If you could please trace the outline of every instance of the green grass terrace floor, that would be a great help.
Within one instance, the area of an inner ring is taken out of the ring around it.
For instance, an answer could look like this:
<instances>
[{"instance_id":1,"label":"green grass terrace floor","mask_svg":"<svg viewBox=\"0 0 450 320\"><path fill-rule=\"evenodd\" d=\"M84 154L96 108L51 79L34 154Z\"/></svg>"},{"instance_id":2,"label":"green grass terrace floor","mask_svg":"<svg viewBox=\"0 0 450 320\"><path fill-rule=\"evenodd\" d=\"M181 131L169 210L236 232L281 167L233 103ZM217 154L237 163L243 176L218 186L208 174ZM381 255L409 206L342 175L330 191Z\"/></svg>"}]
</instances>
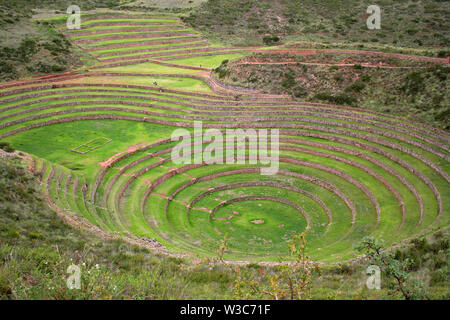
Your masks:
<instances>
[{"instance_id":1,"label":"green grass terrace floor","mask_svg":"<svg viewBox=\"0 0 450 320\"><path fill-rule=\"evenodd\" d=\"M196 31L184 25L177 16L159 16L137 15L130 16L109 14L111 15L81 15L81 29L69 30L61 17L50 21L58 31L63 33L77 45L88 52L100 62L107 65L132 63L138 60L148 59L171 60L205 56L229 54L248 51L252 49L228 48L212 45Z\"/></svg>"}]
</instances>

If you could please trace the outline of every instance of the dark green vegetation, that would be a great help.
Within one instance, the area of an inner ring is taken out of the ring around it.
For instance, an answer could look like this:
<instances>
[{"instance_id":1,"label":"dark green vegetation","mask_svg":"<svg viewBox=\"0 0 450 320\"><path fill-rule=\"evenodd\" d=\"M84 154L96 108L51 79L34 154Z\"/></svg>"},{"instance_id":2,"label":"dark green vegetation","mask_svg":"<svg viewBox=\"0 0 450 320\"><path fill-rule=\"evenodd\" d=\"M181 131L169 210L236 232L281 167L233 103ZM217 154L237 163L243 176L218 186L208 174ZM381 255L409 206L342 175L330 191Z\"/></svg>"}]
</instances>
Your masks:
<instances>
[{"instance_id":1,"label":"dark green vegetation","mask_svg":"<svg viewBox=\"0 0 450 320\"><path fill-rule=\"evenodd\" d=\"M26 38L22 39L18 47L8 45L0 48L0 75L1 81L17 79L34 74L45 74L65 71L70 67L77 65L81 65L79 58L72 48L72 44L66 40L64 36L56 33L46 25L38 26L35 27L32 23L23 22L22 28L25 25L36 31L35 36L26 35ZM7 30L8 36L15 32ZM6 40L5 44L11 41Z\"/></svg>"},{"instance_id":2,"label":"dark green vegetation","mask_svg":"<svg viewBox=\"0 0 450 320\"><path fill-rule=\"evenodd\" d=\"M359 250L367 255L371 264L378 266L393 280L392 288L397 292L402 294L406 300L419 300L430 299L423 283L411 277L408 271L426 263L430 256L430 252L437 253L439 256L437 261L433 261L430 266L433 271L433 275L437 275L437 279L449 280L448 267L441 263L448 260L449 244L448 239L441 239L443 233L439 233L436 237L435 242L432 246L424 239L417 239L413 241L414 246L410 250L409 255L406 251L386 252L382 242L372 237L365 237L359 244ZM425 258L421 258L417 259L417 254L422 254ZM410 255L417 260L409 259Z\"/></svg>"},{"instance_id":3,"label":"dark green vegetation","mask_svg":"<svg viewBox=\"0 0 450 320\"><path fill-rule=\"evenodd\" d=\"M298 100L302 100L354 106L374 111L403 116L410 119L427 123L447 130L450 129L450 100L449 75L450 68L444 65L418 61L406 61L391 57L363 56L365 55L318 53L317 55L261 54L225 62L215 70L215 76L223 81L236 85L262 90L268 93L280 93L289 94ZM275 63L288 62L285 64L270 64Z\"/></svg>"},{"instance_id":4,"label":"dark green vegetation","mask_svg":"<svg viewBox=\"0 0 450 320\"><path fill-rule=\"evenodd\" d=\"M197 6L202 3L208 0L129 0L124 2L120 7L121 10L138 10L150 12L151 11L161 11L177 13L189 13L193 7Z\"/></svg>"},{"instance_id":5,"label":"dark green vegetation","mask_svg":"<svg viewBox=\"0 0 450 320\"><path fill-rule=\"evenodd\" d=\"M7 142L0 142L0 149L4 150L5 152L10 153L15 151L13 147Z\"/></svg>"},{"instance_id":6,"label":"dark green vegetation","mask_svg":"<svg viewBox=\"0 0 450 320\"><path fill-rule=\"evenodd\" d=\"M54 10L58 13L66 13L66 11L69 6L74 4L74 2L70 0L16 0L12 1L4 0L0 0L0 4L4 10L12 10L9 12L21 12L24 14L31 13L31 11L39 11L39 9L49 9ZM121 0L79 0L75 3L84 10L90 10L98 8L112 8L120 5L127 1Z\"/></svg>"},{"instance_id":7,"label":"dark green vegetation","mask_svg":"<svg viewBox=\"0 0 450 320\"><path fill-rule=\"evenodd\" d=\"M41 195L37 178L28 172L22 161L0 159L0 299L188 299L215 299L236 297L240 294L250 298L274 298L268 295L262 296L246 287L236 288L239 279L263 281L263 273L270 276L283 274L283 269L276 267L263 267L253 264L239 268L209 265L207 260L194 262L181 259L158 256L146 250L118 240L103 239L85 231L68 226L50 209ZM414 261L409 270L412 276L425 282L431 298L449 298L446 285L449 281L448 250L448 232L441 232L428 239L417 239L395 254L399 258L412 257ZM332 267L321 268L321 273L313 273L310 297L335 299L402 298L389 288L394 279L382 279L387 288L376 292L367 290L364 285L365 277L363 270L367 264L345 264ZM73 264L80 265L82 272L82 290L68 290L66 286L67 268Z\"/></svg>"},{"instance_id":8,"label":"dark green vegetation","mask_svg":"<svg viewBox=\"0 0 450 320\"><path fill-rule=\"evenodd\" d=\"M67 19L66 10L73 2L68 0L47 1L32 1L22 0L16 1L0 0L0 82L22 78L34 75L40 75L52 73L58 73L94 63L93 57L80 49L65 37L63 32L66 28L65 23ZM88 11L97 8L127 10L136 10L145 9L150 12L161 12L162 9L134 6L133 1L111 0L81 0L76 3L81 9L82 16ZM199 42L191 39L193 44L187 47L202 47L203 39L198 38ZM61 24L60 28L52 28L49 23L50 22ZM46 19L55 15L59 14L59 18ZM167 27L173 27L168 20ZM145 37L136 40L144 41ZM193 31L187 27L185 31ZM178 45L173 40L173 46ZM177 11L176 8L168 11ZM147 46L142 48L151 49ZM119 60L125 58L121 56Z\"/></svg>"},{"instance_id":9,"label":"dark green vegetation","mask_svg":"<svg viewBox=\"0 0 450 320\"><path fill-rule=\"evenodd\" d=\"M37 13L31 9L38 8L43 8L47 9L56 7L66 9L70 1L16 1L0 0L0 81L12 80L26 77L32 75L54 73L65 71L76 66L82 66L81 59L82 53L73 46L63 35L56 32L45 22L43 23L32 20L32 14Z\"/></svg>"},{"instance_id":10,"label":"dark green vegetation","mask_svg":"<svg viewBox=\"0 0 450 320\"><path fill-rule=\"evenodd\" d=\"M368 30L366 24L366 11L368 6L374 4L372 1L339 0L333 1L307 0L211 0L196 9L185 21L208 35L226 42L242 45L259 45L263 43L262 39L267 36L278 36L285 42L296 40L303 40L325 42L352 42L390 44L415 47L428 46L449 46L448 32L450 17L450 6L448 1L425 0L421 1L397 1L385 0L375 2L382 10L382 19L381 30Z\"/></svg>"}]
</instances>

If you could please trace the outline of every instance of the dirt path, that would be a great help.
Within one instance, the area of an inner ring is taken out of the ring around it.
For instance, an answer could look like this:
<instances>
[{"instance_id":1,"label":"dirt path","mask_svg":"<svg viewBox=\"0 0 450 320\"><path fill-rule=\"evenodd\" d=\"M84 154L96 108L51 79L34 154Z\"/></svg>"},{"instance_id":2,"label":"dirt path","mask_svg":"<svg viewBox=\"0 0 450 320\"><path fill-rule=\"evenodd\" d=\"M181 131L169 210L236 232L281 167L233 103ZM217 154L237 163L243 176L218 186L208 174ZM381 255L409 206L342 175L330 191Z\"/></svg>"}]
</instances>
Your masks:
<instances>
[{"instance_id":1,"label":"dirt path","mask_svg":"<svg viewBox=\"0 0 450 320\"><path fill-rule=\"evenodd\" d=\"M290 49L272 49L270 50L256 50L256 52L261 53L284 53L296 55L301 55L305 56L310 55L314 55L320 53L348 54L363 55L376 55L385 57L389 57L415 61L425 61L437 63L441 63L445 64L448 61L444 58L437 58L422 56L416 56L403 54L393 53L388 53L377 51L360 50L340 49Z\"/></svg>"},{"instance_id":2,"label":"dirt path","mask_svg":"<svg viewBox=\"0 0 450 320\"><path fill-rule=\"evenodd\" d=\"M242 62L240 63L235 64L238 65L291 65L289 64L296 65L314 65L329 66L348 67L352 67L356 65L360 65L364 67L371 68L397 69L422 69L427 67L405 67L391 66L381 65L383 64L378 65L374 65L365 63L357 64L345 64L341 63L335 64L331 63L309 62Z\"/></svg>"}]
</instances>

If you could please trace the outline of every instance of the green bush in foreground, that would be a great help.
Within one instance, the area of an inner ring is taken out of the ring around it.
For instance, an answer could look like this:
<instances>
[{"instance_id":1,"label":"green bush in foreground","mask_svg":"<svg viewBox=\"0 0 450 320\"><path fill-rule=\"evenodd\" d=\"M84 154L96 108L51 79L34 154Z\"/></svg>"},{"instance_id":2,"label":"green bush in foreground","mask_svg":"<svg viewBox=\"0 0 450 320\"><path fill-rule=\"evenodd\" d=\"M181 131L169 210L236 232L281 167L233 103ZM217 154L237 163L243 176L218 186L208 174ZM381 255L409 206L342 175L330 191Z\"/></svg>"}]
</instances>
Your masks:
<instances>
[{"instance_id":1,"label":"green bush in foreground","mask_svg":"<svg viewBox=\"0 0 450 320\"><path fill-rule=\"evenodd\" d=\"M257 298L260 299L289 300L302 300L311 299L311 289L313 276L320 274L319 266L310 260L307 253L306 235L303 233L299 235L293 235L288 245L290 253L293 259L293 262L278 267L277 272L268 272L262 269L259 277L243 277L239 266L235 270L237 277L234 286L234 298L241 299Z\"/></svg>"},{"instance_id":2,"label":"green bush in foreground","mask_svg":"<svg viewBox=\"0 0 450 320\"><path fill-rule=\"evenodd\" d=\"M412 278L408 272L408 267L412 261L408 258L402 261L396 259L394 253L388 252L385 249L382 242L370 236L368 237L364 237L358 246L358 250L364 253L368 256L370 263L380 267L388 277L392 277L394 280L393 290L401 293L406 300L418 300L429 299L429 296L425 289L424 284L417 280Z\"/></svg>"}]
</instances>

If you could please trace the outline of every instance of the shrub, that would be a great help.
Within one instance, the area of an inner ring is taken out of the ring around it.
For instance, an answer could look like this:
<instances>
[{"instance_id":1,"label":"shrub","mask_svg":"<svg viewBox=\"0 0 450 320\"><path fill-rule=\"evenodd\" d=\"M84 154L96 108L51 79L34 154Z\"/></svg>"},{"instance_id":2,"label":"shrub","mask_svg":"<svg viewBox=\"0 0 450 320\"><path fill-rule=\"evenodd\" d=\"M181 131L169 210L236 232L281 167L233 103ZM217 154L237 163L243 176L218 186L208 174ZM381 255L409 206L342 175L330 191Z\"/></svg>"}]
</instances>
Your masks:
<instances>
[{"instance_id":1,"label":"shrub","mask_svg":"<svg viewBox=\"0 0 450 320\"><path fill-rule=\"evenodd\" d=\"M449 270L439 270L431 273L430 285L434 285L442 283L447 285L450 280L449 273L450 275Z\"/></svg>"},{"instance_id":2,"label":"shrub","mask_svg":"<svg viewBox=\"0 0 450 320\"><path fill-rule=\"evenodd\" d=\"M15 78L17 74L17 71L15 67L11 64L5 61L0 61L0 71L1 79L7 80Z\"/></svg>"},{"instance_id":3,"label":"shrub","mask_svg":"<svg viewBox=\"0 0 450 320\"><path fill-rule=\"evenodd\" d=\"M297 84L297 85L294 86L291 91L292 95L297 98L301 98L307 96L307 90L302 86Z\"/></svg>"},{"instance_id":4,"label":"shrub","mask_svg":"<svg viewBox=\"0 0 450 320\"><path fill-rule=\"evenodd\" d=\"M352 84L346 87L345 90L347 92L354 92L358 93L362 91L366 86L366 84L361 81L357 80Z\"/></svg>"},{"instance_id":5,"label":"shrub","mask_svg":"<svg viewBox=\"0 0 450 320\"><path fill-rule=\"evenodd\" d=\"M369 74L365 74L361 77L361 81L365 82L369 82L371 80L371 76Z\"/></svg>"},{"instance_id":6,"label":"shrub","mask_svg":"<svg viewBox=\"0 0 450 320\"><path fill-rule=\"evenodd\" d=\"M448 77L448 73L450 72L450 68L444 66L436 65L435 66L428 68L427 71L429 71L441 81L446 81Z\"/></svg>"},{"instance_id":7,"label":"shrub","mask_svg":"<svg viewBox=\"0 0 450 320\"><path fill-rule=\"evenodd\" d=\"M423 284L417 280L412 278L408 273L408 266L411 260L407 259L404 261L399 261L392 253L386 252L382 241L380 241L370 236L368 237L364 237L358 245L357 250L367 255L370 264L377 265L385 272L387 276L395 280L395 291L401 293L405 300L427 299L428 295Z\"/></svg>"},{"instance_id":8,"label":"shrub","mask_svg":"<svg viewBox=\"0 0 450 320\"><path fill-rule=\"evenodd\" d=\"M277 36L265 36L263 39L263 43L268 46L276 44L280 42L280 38Z\"/></svg>"},{"instance_id":9,"label":"shrub","mask_svg":"<svg viewBox=\"0 0 450 320\"><path fill-rule=\"evenodd\" d=\"M348 95L344 93L343 93L336 95L334 98L334 103L339 104L355 105L357 103L357 99L355 97Z\"/></svg>"},{"instance_id":10,"label":"shrub","mask_svg":"<svg viewBox=\"0 0 450 320\"><path fill-rule=\"evenodd\" d=\"M249 277L248 274L243 274L240 265L235 269L236 279L233 285L233 298L242 300L251 298L283 300L287 299L294 300L305 300L311 298L311 291L313 275L320 274L320 269L318 264L312 262L307 254L306 235L303 233L299 235L294 234L288 244L291 255L294 259L291 264L280 266L278 274L274 274L263 269L259 269L260 277Z\"/></svg>"},{"instance_id":11,"label":"shrub","mask_svg":"<svg viewBox=\"0 0 450 320\"><path fill-rule=\"evenodd\" d=\"M15 151L15 149L7 142L0 142L0 149L4 150L6 152L10 153Z\"/></svg>"},{"instance_id":12,"label":"shrub","mask_svg":"<svg viewBox=\"0 0 450 320\"><path fill-rule=\"evenodd\" d=\"M229 75L231 71L227 70L227 66L229 61L227 58L227 60L223 60L220 66L215 69L214 68L214 72L218 74L219 78L220 79L221 79Z\"/></svg>"},{"instance_id":13,"label":"shrub","mask_svg":"<svg viewBox=\"0 0 450 320\"><path fill-rule=\"evenodd\" d=\"M23 39L19 47L19 51L23 56L27 57L32 55L36 53L38 50L37 44L35 40L31 39L25 39L24 41Z\"/></svg>"},{"instance_id":14,"label":"shrub","mask_svg":"<svg viewBox=\"0 0 450 320\"><path fill-rule=\"evenodd\" d=\"M8 232L8 234L7 234L9 238L13 239L14 238L19 238L20 236L19 232L17 230L13 229L9 229Z\"/></svg>"},{"instance_id":15,"label":"shrub","mask_svg":"<svg viewBox=\"0 0 450 320\"><path fill-rule=\"evenodd\" d=\"M52 65L51 68L52 72L61 72L65 70L65 67L58 65Z\"/></svg>"},{"instance_id":16,"label":"shrub","mask_svg":"<svg viewBox=\"0 0 450 320\"><path fill-rule=\"evenodd\" d=\"M339 82L343 81L344 79L343 75L340 73L336 73L338 74L335 74L333 78L335 78L333 79Z\"/></svg>"},{"instance_id":17,"label":"shrub","mask_svg":"<svg viewBox=\"0 0 450 320\"><path fill-rule=\"evenodd\" d=\"M37 67L37 71L41 73L50 73L52 69L53 68L49 65L45 63L41 62L39 62Z\"/></svg>"},{"instance_id":18,"label":"shrub","mask_svg":"<svg viewBox=\"0 0 450 320\"><path fill-rule=\"evenodd\" d=\"M0 297L3 297L8 296L12 294L12 289L9 283L9 281L7 277L1 273L1 269L0 272Z\"/></svg>"},{"instance_id":19,"label":"shrub","mask_svg":"<svg viewBox=\"0 0 450 320\"><path fill-rule=\"evenodd\" d=\"M319 93L314 97L317 99L323 101L336 104L349 105L356 105L357 101L358 100L354 97L344 93L339 94L335 96L331 94L326 92L321 92L323 93Z\"/></svg>"},{"instance_id":20,"label":"shrub","mask_svg":"<svg viewBox=\"0 0 450 320\"><path fill-rule=\"evenodd\" d=\"M316 93L315 98L319 100L327 101L331 99L332 99L332 95L330 93L322 92L317 94Z\"/></svg>"},{"instance_id":21,"label":"shrub","mask_svg":"<svg viewBox=\"0 0 450 320\"><path fill-rule=\"evenodd\" d=\"M286 75L284 79L282 80L281 85L283 88L287 89L291 88L296 85L295 78L291 75Z\"/></svg>"},{"instance_id":22,"label":"shrub","mask_svg":"<svg viewBox=\"0 0 450 320\"><path fill-rule=\"evenodd\" d=\"M343 263L344 264L339 264L337 267L332 269L332 272L336 274L345 275L351 275L354 271L354 270L349 264Z\"/></svg>"},{"instance_id":23,"label":"shrub","mask_svg":"<svg viewBox=\"0 0 450 320\"><path fill-rule=\"evenodd\" d=\"M403 91L412 94L417 94L421 92L425 89L424 79L420 72L418 71L413 71L407 75L404 81L404 85L401 88Z\"/></svg>"},{"instance_id":24,"label":"shrub","mask_svg":"<svg viewBox=\"0 0 450 320\"><path fill-rule=\"evenodd\" d=\"M442 58L444 58L450 55L450 51L448 50L441 50L437 53L437 57Z\"/></svg>"},{"instance_id":25,"label":"shrub","mask_svg":"<svg viewBox=\"0 0 450 320\"><path fill-rule=\"evenodd\" d=\"M42 237L42 235L38 232L29 232L28 235L29 238L34 239L41 239Z\"/></svg>"}]
</instances>

